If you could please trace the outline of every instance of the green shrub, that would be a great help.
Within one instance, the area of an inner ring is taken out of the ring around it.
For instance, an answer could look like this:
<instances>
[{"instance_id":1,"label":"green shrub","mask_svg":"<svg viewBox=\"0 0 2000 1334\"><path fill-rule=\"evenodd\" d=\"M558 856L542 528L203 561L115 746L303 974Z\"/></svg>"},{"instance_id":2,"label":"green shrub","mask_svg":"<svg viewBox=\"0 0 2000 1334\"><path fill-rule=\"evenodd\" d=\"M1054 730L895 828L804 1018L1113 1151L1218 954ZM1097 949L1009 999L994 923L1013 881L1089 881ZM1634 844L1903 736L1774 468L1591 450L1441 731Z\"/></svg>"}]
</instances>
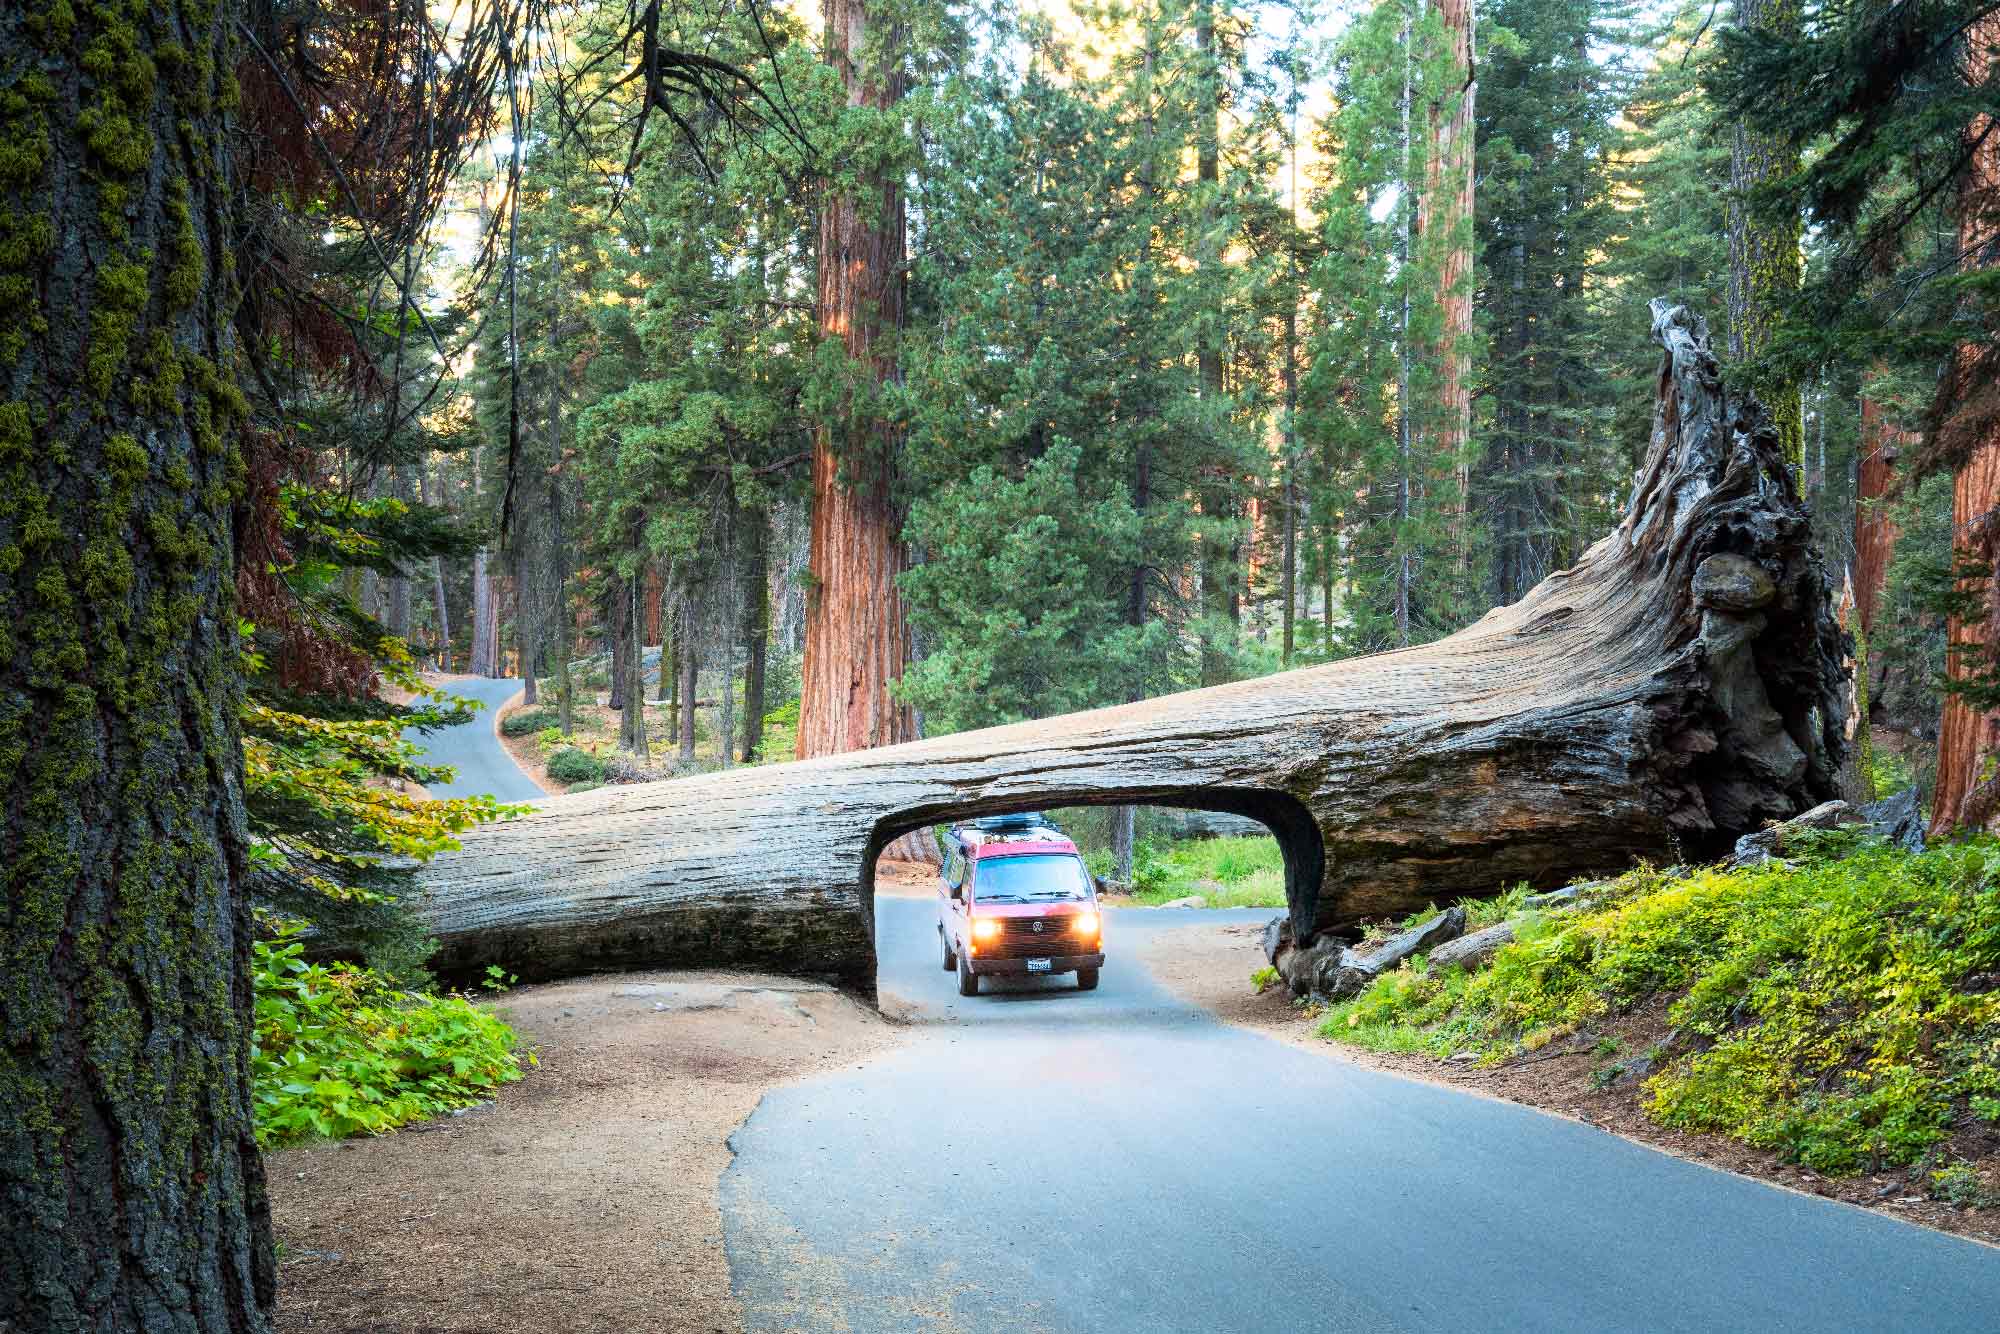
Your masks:
<instances>
[{"instance_id":1,"label":"green shrub","mask_svg":"<svg viewBox=\"0 0 2000 1334\"><path fill-rule=\"evenodd\" d=\"M253 944L255 1031L251 1056L257 1139L265 1146L383 1131L479 1102L522 1074L513 1032L503 1021L460 997L402 991L368 969L307 963L296 940L289 934Z\"/></svg>"},{"instance_id":2,"label":"green shrub","mask_svg":"<svg viewBox=\"0 0 2000 1334\"><path fill-rule=\"evenodd\" d=\"M581 749L571 747L555 751L547 760L547 770L551 778L564 783L602 783L606 776L605 766L597 759Z\"/></svg>"},{"instance_id":3,"label":"green shrub","mask_svg":"<svg viewBox=\"0 0 2000 1334\"><path fill-rule=\"evenodd\" d=\"M1597 910L1520 916L1516 937L1481 974L1402 968L1326 1014L1321 1035L1364 1045L1445 1055L1468 1050L1490 1062L1658 996L1672 997L1667 1017L1682 1036L1676 1051L1645 1083L1648 1114L1667 1125L1728 1135L1831 1174L1915 1163L1945 1139L1955 1118L1982 1113L2000 1091L2000 994L1984 982L2000 964L2000 844L1989 840L1910 853L1849 838L1816 840L1793 862L1732 871L1711 868L1675 878L1643 867L1611 885Z\"/></svg>"},{"instance_id":4,"label":"green shrub","mask_svg":"<svg viewBox=\"0 0 2000 1334\"><path fill-rule=\"evenodd\" d=\"M504 717L500 723L500 732L509 737L519 737L528 735L556 725L559 721L559 716L555 710L539 707L519 710Z\"/></svg>"}]
</instances>

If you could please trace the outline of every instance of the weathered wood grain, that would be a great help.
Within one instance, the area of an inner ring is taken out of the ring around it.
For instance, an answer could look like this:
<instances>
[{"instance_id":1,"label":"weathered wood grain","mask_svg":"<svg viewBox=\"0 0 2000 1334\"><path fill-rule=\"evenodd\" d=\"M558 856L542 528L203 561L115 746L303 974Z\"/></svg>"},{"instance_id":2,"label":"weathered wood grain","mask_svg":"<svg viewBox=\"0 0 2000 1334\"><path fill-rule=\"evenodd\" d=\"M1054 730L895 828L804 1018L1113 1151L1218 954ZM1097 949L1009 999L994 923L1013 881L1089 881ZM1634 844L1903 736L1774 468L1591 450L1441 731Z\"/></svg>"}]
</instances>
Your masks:
<instances>
[{"instance_id":1,"label":"weathered wood grain","mask_svg":"<svg viewBox=\"0 0 2000 1334\"><path fill-rule=\"evenodd\" d=\"M478 831L425 872L422 912L440 942L439 968L456 975L496 961L527 977L642 964L740 965L835 975L872 987L872 861L890 837L950 817L1073 804L1150 803L1229 810L1270 824L1284 845L1293 926L1300 937L1431 902L1614 870L1638 857L1677 858L1725 851L1740 834L1830 798L1842 740L1842 642L1803 506L1761 409L1725 396L1699 320L1655 302L1654 331L1664 350L1652 443L1623 523L1572 567L1458 634L1430 645L1127 705L873 750L549 799L526 819Z\"/></svg>"}]
</instances>

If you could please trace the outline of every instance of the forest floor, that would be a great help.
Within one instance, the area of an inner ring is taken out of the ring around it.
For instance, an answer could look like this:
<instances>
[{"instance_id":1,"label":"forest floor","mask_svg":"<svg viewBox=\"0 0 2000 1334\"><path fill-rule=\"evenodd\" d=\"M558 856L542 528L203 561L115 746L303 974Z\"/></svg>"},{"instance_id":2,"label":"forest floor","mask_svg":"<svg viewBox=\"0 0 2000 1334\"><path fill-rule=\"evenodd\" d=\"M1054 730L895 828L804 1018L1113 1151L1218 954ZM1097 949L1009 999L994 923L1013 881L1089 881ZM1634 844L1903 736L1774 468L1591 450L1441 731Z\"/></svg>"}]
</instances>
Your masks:
<instances>
[{"instance_id":1,"label":"forest floor","mask_svg":"<svg viewBox=\"0 0 2000 1334\"><path fill-rule=\"evenodd\" d=\"M290 1334L317 1331L471 1334L475 1331L735 1331L743 1326L724 1251L716 1189L730 1156L727 1140L771 1087L860 1061L898 1040L895 1027L844 993L815 983L742 973L680 972L614 975L522 988L486 1001L518 1028L538 1065L489 1104L389 1135L271 1153L266 1159L281 1253L279 1329Z\"/></svg>"},{"instance_id":2,"label":"forest floor","mask_svg":"<svg viewBox=\"0 0 2000 1334\"><path fill-rule=\"evenodd\" d=\"M555 740L539 729L515 736L499 731L501 743L519 766L550 795L577 789L549 775L548 760L559 750L573 746L601 761L609 771L604 781L611 784L656 781L684 772L704 772L721 767L720 743L712 724L714 710L707 702L698 710L694 758L691 763L680 761L671 729L668 704L649 697L645 702L650 762L641 767L619 748L621 714L609 708L607 690L583 690L573 706L571 735ZM789 730L767 727L762 754L780 760L791 758L793 741ZM554 719L556 706L546 700L531 707L518 700L500 712L494 723L498 729L508 717L533 710Z\"/></svg>"},{"instance_id":3,"label":"forest floor","mask_svg":"<svg viewBox=\"0 0 2000 1334\"><path fill-rule=\"evenodd\" d=\"M1624 1017L1586 1043L1560 1042L1484 1069L1469 1061L1443 1061L1424 1054L1380 1053L1330 1041L1318 1035L1319 1010L1295 1004L1282 983L1258 992L1250 976L1266 966L1259 927L1214 925L1155 934L1143 959L1162 984L1223 1020L1320 1055L1553 1112L1692 1161L1992 1244L2000 1244L2000 1208L1961 1208L1927 1196L1901 1172L1840 1178L1826 1177L1726 1137L1688 1133L1659 1125L1644 1113L1644 1081L1629 1079L1594 1088L1591 1075L1605 1061L1596 1044L1608 1038L1625 1051L1645 1051L1666 1034L1665 1002Z\"/></svg>"}]
</instances>

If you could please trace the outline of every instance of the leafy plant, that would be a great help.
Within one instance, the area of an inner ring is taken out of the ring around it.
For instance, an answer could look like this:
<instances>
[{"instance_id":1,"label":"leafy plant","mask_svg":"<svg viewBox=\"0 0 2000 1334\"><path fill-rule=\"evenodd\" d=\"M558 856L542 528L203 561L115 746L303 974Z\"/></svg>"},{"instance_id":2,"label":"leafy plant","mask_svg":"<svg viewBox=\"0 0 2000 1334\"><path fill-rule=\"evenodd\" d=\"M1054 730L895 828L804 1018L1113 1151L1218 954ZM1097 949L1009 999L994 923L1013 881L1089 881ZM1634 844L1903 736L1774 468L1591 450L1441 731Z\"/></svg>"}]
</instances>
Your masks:
<instances>
[{"instance_id":1,"label":"leafy plant","mask_svg":"<svg viewBox=\"0 0 2000 1334\"><path fill-rule=\"evenodd\" d=\"M1667 1016L1683 1036L1678 1056L1649 1051L1656 1072L1646 1081L1647 1111L1664 1124L1728 1135L1831 1174L1915 1163L1946 1138L1955 1119L2000 1105L2000 994L1975 981L2000 967L2000 843L1986 840L1914 853L1851 839L1806 841L1786 851L1796 860L1737 870L1713 868L1675 877L1643 867L1607 887L1603 906L1589 911L1520 915L1514 939L1482 973L1401 969L1328 1013L1321 1035L1366 1046L1446 1055L1470 1051L1488 1063L1657 996L1673 997Z\"/></svg>"},{"instance_id":2,"label":"leafy plant","mask_svg":"<svg viewBox=\"0 0 2000 1334\"><path fill-rule=\"evenodd\" d=\"M548 760L547 769L551 778L564 783L602 783L607 775L603 762L581 749L570 747L555 752Z\"/></svg>"},{"instance_id":3,"label":"leafy plant","mask_svg":"<svg viewBox=\"0 0 2000 1334\"><path fill-rule=\"evenodd\" d=\"M253 1093L259 1144L275 1147L303 1140L375 1133L476 1103L522 1074L513 1033L504 1022L460 997L404 992L370 969L306 962L295 925L253 945L255 1025L252 1052Z\"/></svg>"},{"instance_id":4,"label":"leafy plant","mask_svg":"<svg viewBox=\"0 0 2000 1334\"><path fill-rule=\"evenodd\" d=\"M1268 965L1259 968L1252 973L1251 979L1257 994L1262 994L1280 980L1280 974L1277 968Z\"/></svg>"},{"instance_id":5,"label":"leafy plant","mask_svg":"<svg viewBox=\"0 0 2000 1334\"><path fill-rule=\"evenodd\" d=\"M521 737L559 726L559 715L552 709L538 707L516 711L500 721L500 732L509 737Z\"/></svg>"}]
</instances>

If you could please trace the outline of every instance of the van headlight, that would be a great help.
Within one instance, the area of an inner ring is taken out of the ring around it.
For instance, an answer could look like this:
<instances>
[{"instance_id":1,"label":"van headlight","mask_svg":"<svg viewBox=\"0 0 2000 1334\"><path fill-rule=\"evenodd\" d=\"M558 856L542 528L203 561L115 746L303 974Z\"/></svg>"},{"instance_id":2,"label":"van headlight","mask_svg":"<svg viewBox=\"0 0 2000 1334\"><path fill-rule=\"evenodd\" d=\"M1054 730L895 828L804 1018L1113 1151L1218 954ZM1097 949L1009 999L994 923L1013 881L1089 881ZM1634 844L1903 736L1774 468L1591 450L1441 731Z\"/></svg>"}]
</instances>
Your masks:
<instances>
[{"instance_id":1,"label":"van headlight","mask_svg":"<svg viewBox=\"0 0 2000 1334\"><path fill-rule=\"evenodd\" d=\"M1077 935L1092 936L1099 934L1101 927L1100 915L1094 911L1085 911L1077 914L1072 918L1073 929Z\"/></svg>"},{"instance_id":2,"label":"van headlight","mask_svg":"<svg viewBox=\"0 0 2000 1334\"><path fill-rule=\"evenodd\" d=\"M972 926L972 933L975 940L990 941L999 937L1001 927L999 919L994 917L975 917Z\"/></svg>"}]
</instances>

